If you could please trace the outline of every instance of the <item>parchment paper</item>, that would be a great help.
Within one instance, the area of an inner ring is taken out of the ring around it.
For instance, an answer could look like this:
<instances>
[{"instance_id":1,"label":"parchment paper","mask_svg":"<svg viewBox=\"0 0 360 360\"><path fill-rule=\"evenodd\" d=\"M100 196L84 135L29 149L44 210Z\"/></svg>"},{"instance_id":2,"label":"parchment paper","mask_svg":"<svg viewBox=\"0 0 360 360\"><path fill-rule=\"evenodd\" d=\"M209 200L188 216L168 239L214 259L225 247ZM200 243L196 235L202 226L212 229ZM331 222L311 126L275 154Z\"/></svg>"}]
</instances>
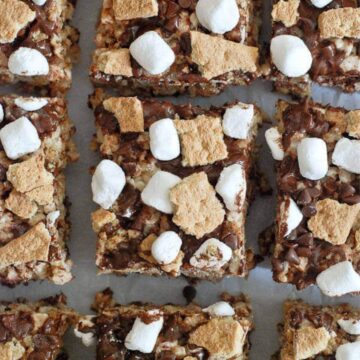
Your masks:
<instances>
[{"instance_id":1,"label":"parchment paper","mask_svg":"<svg viewBox=\"0 0 360 360\"><path fill-rule=\"evenodd\" d=\"M97 276L94 257L96 239L90 225L90 212L96 208L91 199L89 167L97 164L99 157L90 150L89 144L94 131L94 121L92 113L87 106L87 97L93 90L88 78L88 69L93 48L93 39L101 0L78 0L74 23L81 31L81 39L80 43L82 52L80 63L75 68L73 74L73 86L68 96L71 116L77 128L75 139L81 156L79 162L67 168L67 192L72 203L71 212L72 229L70 245L71 257L74 262L73 271L76 279L62 287L51 285L46 282L40 283L31 283L27 286L19 286L14 289L0 287L0 299L13 300L19 297L26 297L33 300L63 291L67 295L69 304L79 312L88 313L95 293L109 286L114 290L116 301L123 303L134 301L151 301L159 304L171 302L179 304L186 304L181 291L188 283L183 279L153 278L142 276L130 276L126 278L111 276ZM336 299L328 298L322 295L315 286L298 293L294 287L273 282L268 260L252 271L247 280L232 278L217 283L201 282L196 286L197 292L196 301L202 306L208 305L218 300L218 295L225 290L233 293L244 292L250 296L254 311L256 329L251 336L252 348L250 356L251 360L266 360L279 348L276 326L281 319L282 302L287 298L301 298L315 304L333 304L345 301L360 306L360 298L348 296ZM271 92L271 84L258 81L250 87L229 88L223 95L205 99L190 99L183 96L171 100L178 102L191 102L203 105L220 105L234 99L257 104L271 117L274 112L274 104L280 96ZM251 207L247 223L247 245L256 249L258 233L273 222L275 207L274 197L258 197ZM360 94L347 95L333 90L315 87L313 96L316 101L342 106L351 109L360 108ZM66 346L72 360L95 359L95 348L85 348L71 332L66 336ZM273 161L266 145L261 149L260 158L261 168L270 178L274 187ZM259 136L259 142L264 144L264 127ZM264 0L268 9L268 1Z\"/></svg>"}]
</instances>

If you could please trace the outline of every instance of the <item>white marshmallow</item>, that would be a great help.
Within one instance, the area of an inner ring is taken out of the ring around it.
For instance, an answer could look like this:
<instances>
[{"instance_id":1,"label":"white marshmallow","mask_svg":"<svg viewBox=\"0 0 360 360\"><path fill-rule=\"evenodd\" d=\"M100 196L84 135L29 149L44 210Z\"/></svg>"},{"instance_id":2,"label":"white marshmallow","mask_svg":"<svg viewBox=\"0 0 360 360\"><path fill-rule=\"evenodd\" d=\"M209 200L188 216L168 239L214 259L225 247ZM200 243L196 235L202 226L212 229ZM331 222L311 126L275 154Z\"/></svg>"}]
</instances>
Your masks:
<instances>
[{"instance_id":1,"label":"white marshmallow","mask_svg":"<svg viewBox=\"0 0 360 360\"><path fill-rule=\"evenodd\" d=\"M287 232L286 230L285 236L288 236L301 222L303 218L303 214L302 213L295 202L292 198L289 198L290 202L289 203L289 207L286 212L286 220L285 218Z\"/></svg>"},{"instance_id":2,"label":"white marshmallow","mask_svg":"<svg viewBox=\"0 0 360 360\"><path fill-rule=\"evenodd\" d=\"M125 339L125 347L132 351L139 351L143 353L151 353L153 350L160 332L163 326L163 317L160 317L159 319L150 323L146 323L142 322L140 318L136 318L136 319L131 330L127 335Z\"/></svg>"},{"instance_id":3,"label":"white marshmallow","mask_svg":"<svg viewBox=\"0 0 360 360\"><path fill-rule=\"evenodd\" d=\"M223 117L222 127L223 127L224 134L230 137L237 139L247 139L250 129L254 115L254 105L249 105L245 108L237 105L227 109L226 110Z\"/></svg>"},{"instance_id":4,"label":"white marshmallow","mask_svg":"<svg viewBox=\"0 0 360 360\"><path fill-rule=\"evenodd\" d=\"M92 332L84 333L75 328L74 331L74 335L79 338L80 338L84 346L89 347L95 344L96 340L96 338L94 334Z\"/></svg>"},{"instance_id":5,"label":"white marshmallow","mask_svg":"<svg viewBox=\"0 0 360 360\"><path fill-rule=\"evenodd\" d=\"M156 31L148 31L142 35L132 42L129 49L131 54L138 63L147 71L152 75L156 75L161 73L168 69L175 61L175 54L171 48Z\"/></svg>"},{"instance_id":6,"label":"white marshmallow","mask_svg":"<svg viewBox=\"0 0 360 360\"><path fill-rule=\"evenodd\" d=\"M360 320L354 319L339 319L337 322L340 327L347 333L353 335L360 335Z\"/></svg>"},{"instance_id":7,"label":"white marshmallow","mask_svg":"<svg viewBox=\"0 0 360 360\"><path fill-rule=\"evenodd\" d=\"M298 161L299 166L301 175L306 178L312 180L318 180L322 178L327 174L328 168L327 147L325 141L319 138L305 138L300 141L297 147L297 151Z\"/></svg>"},{"instance_id":8,"label":"white marshmallow","mask_svg":"<svg viewBox=\"0 0 360 360\"><path fill-rule=\"evenodd\" d=\"M237 5L236 0L198 0L196 7L196 14L199 21L202 26L211 31L218 34L223 34L231 30L236 26L238 22L240 17L239 10Z\"/></svg>"},{"instance_id":9,"label":"white marshmallow","mask_svg":"<svg viewBox=\"0 0 360 360\"><path fill-rule=\"evenodd\" d=\"M48 214L46 218L49 225L53 226L58 218L59 218L60 214L60 211L58 210L54 211L53 211Z\"/></svg>"},{"instance_id":10,"label":"white marshmallow","mask_svg":"<svg viewBox=\"0 0 360 360\"><path fill-rule=\"evenodd\" d=\"M336 360L359 360L360 358L360 341L355 341L357 342L348 343L340 345L337 349L336 354Z\"/></svg>"},{"instance_id":11,"label":"white marshmallow","mask_svg":"<svg viewBox=\"0 0 360 360\"><path fill-rule=\"evenodd\" d=\"M46 58L42 53L35 49L23 47L21 47L11 54L8 61L8 67L11 73L22 76L34 76L47 75L49 72L49 64Z\"/></svg>"},{"instance_id":12,"label":"white marshmallow","mask_svg":"<svg viewBox=\"0 0 360 360\"><path fill-rule=\"evenodd\" d=\"M334 151L332 155L332 163L352 173L360 174L360 140L351 140L347 138L341 138L336 144Z\"/></svg>"},{"instance_id":13,"label":"white marshmallow","mask_svg":"<svg viewBox=\"0 0 360 360\"><path fill-rule=\"evenodd\" d=\"M190 259L190 265L197 268L216 268L220 269L224 265L231 259L232 255L232 249L224 243L215 238L210 238L203 243L194 254Z\"/></svg>"},{"instance_id":14,"label":"white marshmallow","mask_svg":"<svg viewBox=\"0 0 360 360\"><path fill-rule=\"evenodd\" d=\"M236 313L235 312L232 306L228 303L224 301L220 301L208 307L203 309L203 311L208 313L212 316L220 316L218 317L227 316L232 316Z\"/></svg>"},{"instance_id":15,"label":"white marshmallow","mask_svg":"<svg viewBox=\"0 0 360 360\"><path fill-rule=\"evenodd\" d=\"M270 49L272 61L279 71L289 77L297 77L305 75L310 70L312 62L312 56L310 51L301 38L291 35L280 35L274 37L271 41Z\"/></svg>"},{"instance_id":16,"label":"white marshmallow","mask_svg":"<svg viewBox=\"0 0 360 360\"><path fill-rule=\"evenodd\" d=\"M223 169L221 173L215 188L217 193L221 196L225 204L227 209L231 211L236 211L240 209L243 205L245 200L247 188L245 172L241 164L233 164Z\"/></svg>"},{"instance_id":17,"label":"white marshmallow","mask_svg":"<svg viewBox=\"0 0 360 360\"><path fill-rule=\"evenodd\" d=\"M170 189L180 182L181 178L168 172L163 171L159 171L154 174L145 187L141 194L141 198L144 203L149 206L153 207L158 210L167 214L173 214L173 206L170 200L169 193Z\"/></svg>"},{"instance_id":18,"label":"white marshmallow","mask_svg":"<svg viewBox=\"0 0 360 360\"><path fill-rule=\"evenodd\" d=\"M2 105L0 103L0 124L4 119L4 110Z\"/></svg>"},{"instance_id":19,"label":"white marshmallow","mask_svg":"<svg viewBox=\"0 0 360 360\"><path fill-rule=\"evenodd\" d=\"M326 6L332 2L334 0L311 0L311 2L314 6L318 8L322 8Z\"/></svg>"},{"instance_id":20,"label":"white marshmallow","mask_svg":"<svg viewBox=\"0 0 360 360\"><path fill-rule=\"evenodd\" d=\"M178 234L173 231L166 231L161 234L153 243L151 249L151 254L159 264L170 264L175 260L179 253L182 245L182 241Z\"/></svg>"},{"instance_id":21,"label":"white marshmallow","mask_svg":"<svg viewBox=\"0 0 360 360\"><path fill-rule=\"evenodd\" d=\"M20 118L10 123L3 127L0 131L0 140L4 148L6 154L10 159L15 160L25 155L33 152L39 149L41 145L41 141L38 135L38 133L35 127L28 118L24 117L20 117Z\"/></svg>"},{"instance_id":22,"label":"white marshmallow","mask_svg":"<svg viewBox=\"0 0 360 360\"><path fill-rule=\"evenodd\" d=\"M46 2L48 0L33 0L34 3L39 6L43 6Z\"/></svg>"},{"instance_id":23,"label":"white marshmallow","mask_svg":"<svg viewBox=\"0 0 360 360\"><path fill-rule=\"evenodd\" d=\"M360 291L360 275L355 271L351 262L349 261L344 261L336 264L330 267L318 275L316 280L317 284L323 293L328 296L341 296L349 293L356 292Z\"/></svg>"},{"instance_id":24,"label":"white marshmallow","mask_svg":"<svg viewBox=\"0 0 360 360\"><path fill-rule=\"evenodd\" d=\"M35 111L39 110L48 104L48 100L47 100L43 98L16 98L14 102L17 106L26 111Z\"/></svg>"},{"instance_id":25,"label":"white marshmallow","mask_svg":"<svg viewBox=\"0 0 360 360\"><path fill-rule=\"evenodd\" d=\"M178 134L175 126L173 120L167 118L156 121L152 124L149 129L150 143L150 149L154 157L159 160L166 161L174 159L180 155L180 143Z\"/></svg>"},{"instance_id":26,"label":"white marshmallow","mask_svg":"<svg viewBox=\"0 0 360 360\"><path fill-rule=\"evenodd\" d=\"M284 159L284 152L282 142L282 137L280 133L277 128L278 127L272 127L268 129L267 129L265 133L265 138L274 159L280 161Z\"/></svg>"},{"instance_id":27,"label":"white marshmallow","mask_svg":"<svg viewBox=\"0 0 360 360\"><path fill-rule=\"evenodd\" d=\"M105 209L109 209L120 195L126 183L126 179L125 174L121 167L114 162L110 160L102 160L98 165L93 175L91 184L93 195L93 201L98 204Z\"/></svg>"}]
</instances>

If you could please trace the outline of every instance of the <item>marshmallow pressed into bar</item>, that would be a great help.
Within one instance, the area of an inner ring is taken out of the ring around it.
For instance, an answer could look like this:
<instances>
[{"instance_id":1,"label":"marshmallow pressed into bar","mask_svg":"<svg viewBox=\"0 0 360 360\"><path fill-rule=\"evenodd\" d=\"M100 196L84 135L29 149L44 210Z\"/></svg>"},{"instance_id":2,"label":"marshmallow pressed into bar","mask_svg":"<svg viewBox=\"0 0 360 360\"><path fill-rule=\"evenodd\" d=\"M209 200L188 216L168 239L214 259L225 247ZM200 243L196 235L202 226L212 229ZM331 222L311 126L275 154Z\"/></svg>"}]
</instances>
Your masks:
<instances>
[{"instance_id":1,"label":"marshmallow pressed into bar","mask_svg":"<svg viewBox=\"0 0 360 360\"><path fill-rule=\"evenodd\" d=\"M276 127L272 127L268 129L267 129L265 133L265 138L268 145L270 149L272 155L274 159L279 161L283 160L284 156L284 152L283 147L281 141L281 135L277 128Z\"/></svg>"},{"instance_id":2,"label":"marshmallow pressed into bar","mask_svg":"<svg viewBox=\"0 0 360 360\"><path fill-rule=\"evenodd\" d=\"M347 138L341 138L336 144L332 157L333 164L338 166L352 173L356 174L360 174L360 140L351 140Z\"/></svg>"},{"instance_id":3,"label":"marshmallow pressed into bar","mask_svg":"<svg viewBox=\"0 0 360 360\"><path fill-rule=\"evenodd\" d=\"M235 312L233 308L229 303L224 301L220 301L220 302L215 303L204 309L203 310L203 311L208 313L212 316L232 316L236 313Z\"/></svg>"},{"instance_id":4,"label":"marshmallow pressed into bar","mask_svg":"<svg viewBox=\"0 0 360 360\"><path fill-rule=\"evenodd\" d=\"M173 262L177 257L181 249L182 241L178 234L173 231L166 231L161 233L159 237L153 242L151 249L151 254L159 264L169 264Z\"/></svg>"},{"instance_id":5,"label":"marshmallow pressed into bar","mask_svg":"<svg viewBox=\"0 0 360 360\"><path fill-rule=\"evenodd\" d=\"M48 104L48 103L47 99L43 98L18 98L16 99L15 100L15 104L22 109L26 111L35 111L39 110Z\"/></svg>"},{"instance_id":6,"label":"marshmallow pressed into bar","mask_svg":"<svg viewBox=\"0 0 360 360\"><path fill-rule=\"evenodd\" d=\"M289 204L287 208L284 211L285 220L286 228L285 236L287 236L295 229L296 229L303 219L303 215L302 213L295 202L292 198L289 198Z\"/></svg>"},{"instance_id":7,"label":"marshmallow pressed into bar","mask_svg":"<svg viewBox=\"0 0 360 360\"><path fill-rule=\"evenodd\" d=\"M224 134L230 137L237 139L247 139L251 126L253 123L254 109L253 105L248 105L244 107L240 105L236 105L232 107L227 109L224 114L222 123Z\"/></svg>"}]
</instances>

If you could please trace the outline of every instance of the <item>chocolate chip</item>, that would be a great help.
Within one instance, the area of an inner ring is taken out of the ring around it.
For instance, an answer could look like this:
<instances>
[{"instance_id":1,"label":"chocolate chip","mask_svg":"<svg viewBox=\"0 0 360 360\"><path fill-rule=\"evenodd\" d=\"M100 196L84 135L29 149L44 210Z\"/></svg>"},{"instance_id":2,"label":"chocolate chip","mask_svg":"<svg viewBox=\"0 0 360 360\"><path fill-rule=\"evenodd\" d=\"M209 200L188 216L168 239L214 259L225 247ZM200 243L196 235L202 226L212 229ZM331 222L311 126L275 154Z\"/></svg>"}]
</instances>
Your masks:
<instances>
[{"instance_id":1,"label":"chocolate chip","mask_svg":"<svg viewBox=\"0 0 360 360\"><path fill-rule=\"evenodd\" d=\"M308 218L309 218L315 215L317 211L316 212L316 208L313 204L309 204L311 205L308 205L302 208L302 212L305 217Z\"/></svg>"},{"instance_id":2,"label":"chocolate chip","mask_svg":"<svg viewBox=\"0 0 360 360\"><path fill-rule=\"evenodd\" d=\"M344 197L342 200L346 203L350 205L354 205L360 203L360 195L354 195L352 196Z\"/></svg>"},{"instance_id":3,"label":"chocolate chip","mask_svg":"<svg viewBox=\"0 0 360 360\"><path fill-rule=\"evenodd\" d=\"M284 270L284 266L282 261L278 259L275 259L275 257L272 261L272 265L274 270L276 273L280 273Z\"/></svg>"},{"instance_id":4,"label":"chocolate chip","mask_svg":"<svg viewBox=\"0 0 360 360\"><path fill-rule=\"evenodd\" d=\"M293 263L297 265L300 264L300 260L294 248L290 248L287 253L285 257L285 258L289 263Z\"/></svg>"},{"instance_id":5,"label":"chocolate chip","mask_svg":"<svg viewBox=\"0 0 360 360\"><path fill-rule=\"evenodd\" d=\"M350 197L356 193L356 189L352 186L349 184L345 183L341 183L339 187L340 197L343 198Z\"/></svg>"},{"instance_id":6,"label":"chocolate chip","mask_svg":"<svg viewBox=\"0 0 360 360\"><path fill-rule=\"evenodd\" d=\"M297 238L297 242L301 245L310 247L313 246L313 237L312 233L308 232L304 234L303 234Z\"/></svg>"},{"instance_id":7,"label":"chocolate chip","mask_svg":"<svg viewBox=\"0 0 360 360\"><path fill-rule=\"evenodd\" d=\"M305 190L301 191L297 199L297 203L300 205L307 205L311 203L312 199L312 198L309 192L309 189L303 189Z\"/></svg>"},{"instance_id":8,"label":"chocolate chip","mask_svg":"<svg viewBox=\"0 0 360 360\"><path fill-rule=\"evenodd\" d=\"M192 5L192 1L190 0L179 0L179 4L182 8L186 9L190 7Z\"/></svg>"},{"instance_id":9,"label":"chocolate chip","mask_svg":"<svg viewBox=\"0 0 360 360\"><path fill-rule=\"evenodd\" d=\"M183 295L185 298L187 302L187 303L191 303L194 299L196 296L197 291L196 290L194 287L189 285L190 286L185 286L183 290Z\"/></svg>"},{"instance_id":10,"label":"chocolate chip","mask_svg":"<svg viewBox=\"0 0 360 360\"><path fill-rule=\"evenodd\" d=\"M311 249L307 247L298 247L296 250L297 255L301 257L310 257L312 253Z\"/></svg>"}]
</instances>

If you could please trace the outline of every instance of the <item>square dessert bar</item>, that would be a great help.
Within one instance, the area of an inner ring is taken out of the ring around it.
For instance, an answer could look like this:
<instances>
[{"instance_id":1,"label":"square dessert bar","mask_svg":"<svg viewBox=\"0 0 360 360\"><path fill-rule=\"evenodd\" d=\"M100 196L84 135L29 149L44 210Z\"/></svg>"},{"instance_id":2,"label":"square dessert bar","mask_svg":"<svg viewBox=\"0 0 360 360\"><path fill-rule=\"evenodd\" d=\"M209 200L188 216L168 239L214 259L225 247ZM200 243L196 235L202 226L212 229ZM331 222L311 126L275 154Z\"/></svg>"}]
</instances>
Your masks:
<instances>
[{"instance_id":1,"label":"square dessert bar","mask_svg":"<svg viewBox=\"0 0 360 360\"><path fill-rule=\"evenodd\" d=\"M274 360L318 359L357 359L356 355L360 355L360 343L359 339L360 331L360 310L353 308L347 304L343 304L336 306L313 306L305 303L299 300L295 301L286 301L284 305L284 322L279 327L281 335L281 348L279 352L271 358Z\"/></svg>"},{"instance_id":2,"label":"square dessert bar","mask_svg":"<svg viewBox=\"0 0 360 360\"><path fill-rule=\"evenodd\" d=\"M78 41L78 31L69 24L75 5L75 0L0 0L0 45L0 84L23 83L27 89L41 88L53 96L64 92L71 84L71 71L73 62L77 58L79 50L77 45Z\"/></svg>"},{"instance_id":3,"label":"square dessert bar","mask_svg":"<svg viewBox=\"0 0 360 360\"><path fill-rule=\"evenodd\" d=\"M303 1L297 0L275 0L273 5L272 18L273 25L272 40L273 52L271 66L271 77L274 82L275 88L281 92L304 96L310 95L311 86L312 82L327 86L336 86L347 92L360 91L360 6L357 0L344 1L340 0L326 1L310 0ZM292 35L292 39L285 39L282 35ZM274 42L277 37L278 47Z\"/></svg>"},{"instance_id":4,"label":"square dessert bar","mask_svg":"<svg viewBox=\"0 0 360 360\"><path fill-rule=\"evenodd\" d=\"M117 88L122 96L145 94L168 95L187 92L193 95L209 96L218 93L230 85L247 84L259 76L258 57L258 39L260 23L259 12L262 3L257 0L225 0L212 4L203 0L139 0L135 2L131 0L104 0L96 35L96 47L90 72L91 78L95 85L111 86Z\"/></svg>"},{"instance_id":5,"label":"square dessert bar","mask_svg":"<svg viewBox=\"0 0 360 360\"><path fill-rule=\"evenodd\" d=\"M214 280L227 275L246 276L254 261L252 251L245 251L245 219L254 184L252 170L256 151L255 140L262 115L259 109L252 105L236 103L217 108L206 109L188 104L180 105L148 99L108 97L98 90L91 99L96 119L96 143L104 159L95 169L92 186L95 200L102 207L92 214L93 227L98 236L97 255L97 265L102 273L128 274L134 272L156 275L165 274L176 276L182 274L186 276ZM116 178L116 184L112 184L110 178ZM115 185L120 187L115 192Z\"/></svg>"},{"instance_id":6,"label":"square dessert bar","mask_svg":"<svg viewBox=\"0 0 360 360\"><path fill-rule=\"evenodd\" d=\"M279 282L295 284L298 289L302 289L316 282L322 291L329 296L336 296L360 291L360 229L359 222L360 200L360 168L359 164L360 148L360 110L347 111L341 108L320 105L309 100L305 100L299 103L278 102L276 118L278 122L278 126L267 131L266 136L275 157L278 161L276 165L278 192L278 200L275 236L276 242L273 260L273 269L274 279Z\"/></svg>"},{"instance_id":7,"label":"square dessert bar","mask_svg":"<svg viewBox=\"0 0 360 360\"><path fill-rule=\"evenodd\" d=\"M247 298L243 295L235 296L227 294L222 294L221 301L203 309L194 303L184 307L173 305L134 304L124 305L115 304L110 289L97 294L94 306L99 315L92 317L85 317L81 319L75 333L82 338L85 344L89 344L97 338L97 360L102 360L116 358L130 358L134 355L138 359L160 358L203 359L207 358L223 360L230 359L248 359L248 353L250 348L249 335L253 328L252 310Z\"/></svg>"},{"instance_id":8,"label":"square dessert bar","mask_svg":"<svg viewBox=\"0 0 360 360\"><path fill-rule=\"evenodd\" d=\"M67 330L71 324L75 324L78 318L74 312L66 306L66 298L63 294L44 299L34 303L26 302L24 299L14 303L6 302L0 302L0 358L3 360L11 360L20 359L25 360L42 359L51 360L68 359L65 351L63 348L63 338Z\"/></svg>"},{"instance_id":9,"label":"square dessert bar","mask_svg":"<svg viewBox=\"0 0 360 360\"><path fill-rule=\"evenodd\" d=\"M0 230L0 283L11 286L32 280L47 279L57 284L62 284L71 280L71 264L66 243L70 225L67 218L67 204L65 194L65 179L63 171L67 163L77 160L77 153L71 138L74 132L74 128L68 116L66 104L64 98L27 98L12 96L0 96L0 211L1 215Z\"/></svg>"}]
</instances>

